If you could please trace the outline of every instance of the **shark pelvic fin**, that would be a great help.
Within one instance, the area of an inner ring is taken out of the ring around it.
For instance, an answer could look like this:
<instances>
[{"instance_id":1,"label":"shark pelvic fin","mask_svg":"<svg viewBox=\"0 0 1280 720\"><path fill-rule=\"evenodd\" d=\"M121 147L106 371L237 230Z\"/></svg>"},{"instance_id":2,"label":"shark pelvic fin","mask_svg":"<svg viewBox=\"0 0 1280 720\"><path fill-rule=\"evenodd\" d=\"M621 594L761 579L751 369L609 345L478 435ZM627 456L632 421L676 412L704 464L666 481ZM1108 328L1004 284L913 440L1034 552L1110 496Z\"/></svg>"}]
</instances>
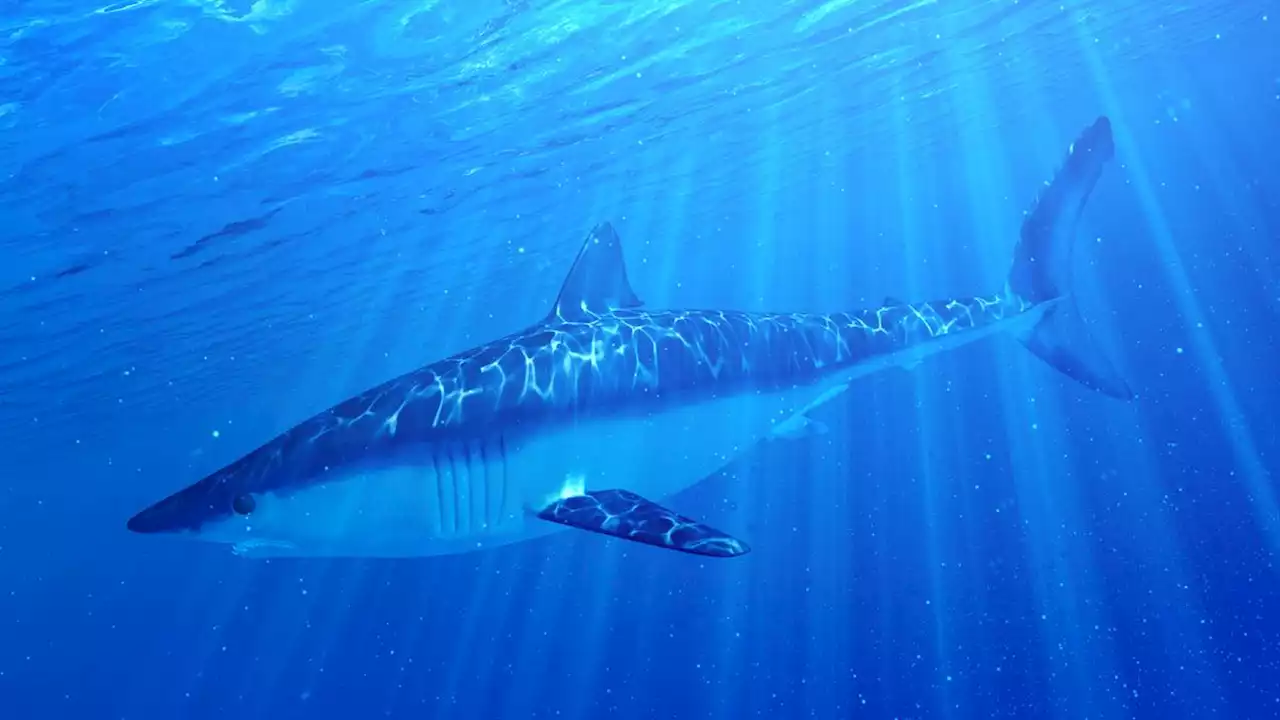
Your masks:
<instances>
[{"instance_id":1,"label":"shark pelvic fin","mask_svg":"<svg viewBox=\"0 0 1280 720\"><path fill-rule=\"evenodd\" d=\"M824 423L804 415L798 414L784 421L773 428L772 436L779 439L792 440L798 440L825 435L829 433L829 427Z\"/></svg>"},{"instance_id":2,"label":"shark pelvic fin","mask_svg":"<svg viewBox=\"0 0 1280 720\"><path fill-rule=\"evenodd\" d=\"M556 500L537 513L538 518L576 528L655 546L703 556L730 557L746 554L750 550L746 544L720 531L682 516L626 490L615 489L590 492Z\"/></svg>"},{"instance_id":3,"label":"shark pelvic fin","mask_svg":"<svg viewBox=\"0 0 1280 720\"><path fill-rule=\"evenodd\" d=\"M825 435L829 432L829 427L824 423L811 417L812 412L839 396L849 389L849 384L845 382L831 386L816 398L803 407L793 415L775 426L771 432L771 436L776 439L787 440L796 440Z\"/></svg>"},{"instance_id":4,"label":"shark pelvic fin","mask_svg":"<svg viewBox=\"0 0 1280 720\"><path fill-rule=\"evenodd\" d=\"M1024 220L1007 281L1007 292L1017 300L1034 304L1052 303L1034 327L1020 337L1023 344L1035 355L1055 369L1089 388L1118 399L1132 399L1134 395L1111 361L1100 349L1078 311L1072 292L1071 269L1077 222L1107 162L1113 158L1115 151L1111 125L1107 117L1100 117L1084 130L1070 148L1064 162Z\"/></svg>"},{"instance_id":5,"label":"shark pelvic fin","mask_svg":"<svg viewBox=\"0 0 1280 720\"><path fill-rule=\"evenodd\" d=\"M564 320L580 320L615 309L637 307L643 304L633 291L628 280L620 239L610 222L597 225L588 235L563 284L551 316Z\"/></svg>"}]
</instances>

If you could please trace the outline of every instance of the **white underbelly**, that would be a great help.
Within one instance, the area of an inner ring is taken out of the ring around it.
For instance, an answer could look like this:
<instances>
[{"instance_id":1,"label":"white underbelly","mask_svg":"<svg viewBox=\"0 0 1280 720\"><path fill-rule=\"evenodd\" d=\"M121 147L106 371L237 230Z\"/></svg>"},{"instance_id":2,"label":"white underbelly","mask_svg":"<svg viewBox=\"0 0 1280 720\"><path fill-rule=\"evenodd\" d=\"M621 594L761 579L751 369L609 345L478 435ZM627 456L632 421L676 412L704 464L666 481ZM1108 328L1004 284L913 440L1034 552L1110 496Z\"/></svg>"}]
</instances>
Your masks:
<instances>
[{"instance_id":1,"label":"white underbelly","mask_svg":"<svg viewBox=\"0 0 1280 720\"><path fill-rule=\"evenodd\" d=\"M823 391L812 387L786 393L746 395L700 403L648 415L589 422L531 439L511 459L512 473L527 483L526 506L538 509L568 492L625 489L655 501L686 489L709 476L769 434L774 426L790 418L798 408Z\"/></svg>"},{"instance_id":2,"label":"white underbelly","mask_svg":"<svg viewBox=\"0 0 1280 720\"><path fill-rule=\"evenodd\" d=\"M521 499L499 454L478 451L476 443L469 449L461 445L435 452L433 457L355 472L284 495L262 496L250 517L230 519L228 527L218 529L218 539L235 543L237 553L258 557L300 556L407 557L453 553L481 549L493 538L518 533L523 526L524 516Z\"/></svg>"},{"instance_id":3,"label":"white underbelly","mask_svg":"<svg viewBox=\"0 0 1280 720\"><path fill-rule=\"evenodd\" d=\"M461 553L509 544L568 529L536 517L536 512L563 495L603 489L627 489L657 502L711 475L832 386L828 384L769 394L747 394L640 416L569 423L520 441L492 439L435 453L425 461L398 464L348 475L285 496L261 498L251 518L234 518L218 539L235 543L237 553L258 557L302 556L407 557Z\"/></svg>"}]
</instances>

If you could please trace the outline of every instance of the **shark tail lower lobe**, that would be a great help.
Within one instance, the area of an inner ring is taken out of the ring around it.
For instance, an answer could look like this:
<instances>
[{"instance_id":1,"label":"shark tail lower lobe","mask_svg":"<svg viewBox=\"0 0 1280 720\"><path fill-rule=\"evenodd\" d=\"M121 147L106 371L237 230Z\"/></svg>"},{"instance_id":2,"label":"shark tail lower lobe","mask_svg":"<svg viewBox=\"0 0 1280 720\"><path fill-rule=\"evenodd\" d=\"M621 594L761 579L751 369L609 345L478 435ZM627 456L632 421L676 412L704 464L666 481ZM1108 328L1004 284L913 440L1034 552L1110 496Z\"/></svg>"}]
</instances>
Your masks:
<instances>
[{"instance_id":1,"label":"shark tail lower lobe","mask_svg":"<svg viewBox=\"0 0 1280 720\"><path fill-rule=\"evenodd\" d=\"M1114 155L1115 149L1110 122L1106 117L1100 117L1081 133L1071 147L1065 160L1024 221L1007 282L1009 294L1033 304L1049 304L1038 323L1020 338L1029 350L1052 367L1087 387L1114 398L1129 399L1134 396L1126 381L1090 335L1071 295L1071 266L1078 219L1105 165Z\"/></svg>"}]
</instances>

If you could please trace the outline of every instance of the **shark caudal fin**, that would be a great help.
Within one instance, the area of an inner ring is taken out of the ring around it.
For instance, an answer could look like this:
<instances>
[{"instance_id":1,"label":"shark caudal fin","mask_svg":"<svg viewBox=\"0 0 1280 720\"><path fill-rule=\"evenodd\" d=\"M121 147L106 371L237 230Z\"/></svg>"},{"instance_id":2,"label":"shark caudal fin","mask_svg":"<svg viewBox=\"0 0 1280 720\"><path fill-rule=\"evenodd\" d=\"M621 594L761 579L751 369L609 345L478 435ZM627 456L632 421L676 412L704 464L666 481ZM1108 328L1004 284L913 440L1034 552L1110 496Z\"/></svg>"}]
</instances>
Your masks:
<instances>
[{"instance_id":1,"label":"shark caudal fin","mask_svg":"<svg viewBox=\"0 0 1280 720\"><path fill-rule=\"evenodd\" d=\"M1100 117L1084 131L1072 145L1065 160L1024 221L1007 281L1008 293L1031 304L1052 303L1038 322L1019 339L1030 351L1051 366L1085 386L1114 398L1131 399L1133 394L1127 383L1090 335L1071 294L1071 265L1076 236L1077 221L1106 163L1113 158L1115 149L1110 122L1106 117Z\"/></svg>"}]
</instances>

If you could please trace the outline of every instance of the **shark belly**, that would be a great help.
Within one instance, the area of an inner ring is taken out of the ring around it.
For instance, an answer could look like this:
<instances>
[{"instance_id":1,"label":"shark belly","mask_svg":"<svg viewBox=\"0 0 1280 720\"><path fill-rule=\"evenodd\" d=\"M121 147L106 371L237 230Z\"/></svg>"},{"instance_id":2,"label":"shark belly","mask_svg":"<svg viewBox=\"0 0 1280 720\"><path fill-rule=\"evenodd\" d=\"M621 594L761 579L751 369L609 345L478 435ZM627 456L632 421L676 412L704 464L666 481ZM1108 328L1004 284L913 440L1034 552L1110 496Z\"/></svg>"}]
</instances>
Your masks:
<instances>
[{"instance_id":1,"label":"shark belly","mask_svg":"<svg viewBox=\"0 0 1280 720\"><path fill-rule=\"evenodd\" d=\"M673 408L663 412L591 422L532 439L517 458L520 476L537 477L527 497L528 506L535 510L567 494L621 488L658 500L688 489L755 445L829 387L825 384L772 393L746 393Z\"/></svg>"},{"instance_id":2,"label":"shark belly","mask_svg":"<svg viewBox=\"0 0 1280 720\"><path fill-rule=\"evenodd\" d=\"M623 488L656 500L688 489L725 466L812 403L846 382L840 379L768 393L750 391L648 413L566 422L520 438L495 433L471 441L433 447L420 458L363 469L283 495L262 498L251 519L241 518L219 533L241 555L256 557L422 557L471 552L539 538L568 528L536 518L537 511L558 499L583 492Z\"/></svg>"},{"instance_id":3,"label":"shark belly","mask_svg":"<svg viewBox=\"0 0 1280 720\"><path fill-rule=\"evenodd\" d=\"M431 457L367 467L284 494L262 496L251 518L232 521L226 529L219 531L222 540L233 543L236 553L254 557L329 556L350 557L409 557L449 554L483 549L496 539L518 534L525 518L502 459L486 459L460 445L456 448L435 448Z\"/></svg>"}]
</instances>

